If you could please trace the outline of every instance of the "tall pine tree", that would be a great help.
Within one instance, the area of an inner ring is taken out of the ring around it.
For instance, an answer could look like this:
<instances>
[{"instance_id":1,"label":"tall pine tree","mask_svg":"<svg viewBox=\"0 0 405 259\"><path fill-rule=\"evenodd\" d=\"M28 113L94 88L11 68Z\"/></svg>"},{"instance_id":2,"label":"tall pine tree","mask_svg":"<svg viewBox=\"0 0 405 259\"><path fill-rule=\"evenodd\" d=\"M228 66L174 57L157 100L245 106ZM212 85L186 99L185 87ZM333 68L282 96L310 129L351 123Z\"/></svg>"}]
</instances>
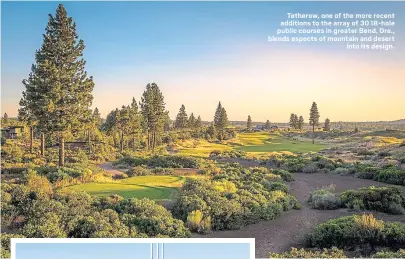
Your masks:
<instances>
[{"instance_id":1,"label":"tall pine tree","mask_svg":"<svg viewBox=\"0 0 405 259\"><path fill-rule=\"evenodd\" d=\"M248 115L247 124L247 130L250 131L252 130L252 120L250 115Z\"/></svg>"},{"instance_id":2,"label":"tall pine tree","mask_svg":"<svg viewBox=\"0 0 405 259\"><path fill-rule=\"evenodd\" d=\"M94 83L92 77L88 77L85 68L85 62L82 57L85 46L83 41L79 40L76 30L76 25L68 15L64 7L60 4L57 8L55 16L49 15L49 19L43 39L42 47L36 52L35 57L36 63L32 66L29 78L22 81L26 88L25 92L29 109L35 116L42 131L51 132L57 132L59 136L59 166L64 166L64 140L65 134L71 130L76 130L82 126L80 123L90 116L89 111L93 98L92 93L94 87Z\"/></svg>"},{"instance_id":3,"label":"tall pine tree","mask_svg":"<svg viewBox=\"0 0 405 259\"><path fill-rule=\"evenodd\" d=\"M225 129L228 125L229 123L227 113L224 107L222 107L220 115L220 117L218 125L216 128L217 128L217 132L218 138L219 140L223 140L225 137Z\"/></svg>"},{"instance_id":4,"label":"tall pine tree","mask_svg":"<svg viewBox=\"0 0 405 259\"><path fill-rule=\"evenodd\" d=\"M317 106L317 105L314 101L310 109L310 112L309 125L312 126L313 130L313 145L314 143L314 136L315 126L318 126L319 124L319 119L320 117L319 112Z\"/></svg>"},{"instance_id":5,"label":"tall pine tree","mask_svg":"<svg viewBox=\"0 0 405 259\"><path fill-rule=\"evenodd\" d=\"M175 128L178 129L182 129L187 128L189 123L188 118L188 116L186 112L185 107L183 104L180 108L178 113L176 117L175 124Z\"/></svg>"},{"instance_id":6,"label":"tall pine tree","mask_svg":"<svg viewBox=\"0 0 405 259\"><path fill-rule=\"evenodd\" d=\"M142 118L142 125L147 136L147 148L152 150L153 153L158 139L163 131L167 115L165 108L165 104L163 95L156 83L148 83L146 89L141 98L141 103L140 103Z\"/></svg>"},{"instance_id":7,"label":"tall pine tree","mask_svg":"<svg viewBox=\"0 0 405 259\"><path fill-rule=\"evenodd\" d=\"M302 130L304 125L304 121L303 116L300 116L298 120L298 129L301 130Z\"/></svg>"},{"instance_id":8,"label":"tall pine tree","mask_svg":"<svg viewBox=\"0 0 405 259\"><path fill-rule=\"evenodd\" d=\"M102 122L101 115L98 108L96 106L93 112L93 115L95 122L96 127L98 128L100 127Z\"/></svg>"},{"instance_id":9,"label":"tall pine tree","mask_svg":"<svg viewBox=\"0 0 405 259\"><path fill-rule=\"evenodd\" d=\"M216 127L220 126L221 120L221 115L223 107L222 108L221 102L219 102L214 116L214 126Z\"/></svg>"},{"instance_id":10,"label":"tall pine tree","mask_svg":"<svg viewBox=\"0 0 405 259\"><path fill-rule=\"evenodd\" d=\"M139 108L137 103L134 97L133 97L130 108L129 109L129 126L128 128L132 137L132 146L134 153L136 150L136 143L135 145L137 135L140 131L140 120Z\"/></svg>"},{"instance_id":11,"label":"tall pine tree","mask_svg":"<svg viewBox=\"0 0 405 259\"><path fill-rule=\"evenodd\" d=\"M192 112L188 120L188 124L189 128L194 129L196 125L194 124L196 124L196 120L193 113Z\"/></svg>"},{"instance_id":12,"label":"tall pine tree","mask_svg":"<svg viewBox=\"0 0 405 259\"><path fill-rule=\"evenodd\" d=\"M9 117L7 113L4 113L3 118L2 119L3 123L8 123L8 119Z\"/></svg>"},{"instance_id":13,"label":"tall pine tree","mask_svg":"<svg viewBox=\"0 0 405 259\"><path fill-rule=\"evenodd\" d=\"M295 129L297 126L295 118L296 118L295 115L296 114L291 113L290 118L289 124L291 128L291 129Z\"/></svg>"},{"instance_id":14,"label":"tall pine tree","mask_svg":"<svg viewBox=\"0 0 405 259\"><path fill-rule=\"evenodd\" d=\"M331 119L327 118L324 123L324 131L330 131L330 120Z\"/></svg>"},{"instance_id":15,"label":"tall pine tree","mask_svg":"<svg viewBox=\"0 0 405 259\"><path fill-rule=\"evenodd\" d=\"M265 128L266 130L270 130L271 127L270 122L268 119L265 124Z\"/></svg>"},{"instance_id":16,"label":"tall pine tree","mask_svg":"<svg viewBox=\"0 0 405 259\"><path fill-rule=\"evenodd\" d=\"M195 127L196 129L200 129L202 126L202 120L200 116L199 115L195 123Z\"/></svg>"},{"instance_id":17,"label":"tall pine tree","mask_svg":"<svg viewBox=\"0 0 405 259\"><path fill-rule=\"evenodd\" d=\"M20 106L19 110L18 111L18 118L20 121L24 121L29 127L30 131L30 152L32 155L33 151L34 129L34 128L36 124L38 122L37 121L34 114L32 112L29 107L28 101L26 98L26 94L23 90L23 96L19 102ZM45 144L41 142L41 155L43 155L42 148Z\"/></svg>"}]
</instances>

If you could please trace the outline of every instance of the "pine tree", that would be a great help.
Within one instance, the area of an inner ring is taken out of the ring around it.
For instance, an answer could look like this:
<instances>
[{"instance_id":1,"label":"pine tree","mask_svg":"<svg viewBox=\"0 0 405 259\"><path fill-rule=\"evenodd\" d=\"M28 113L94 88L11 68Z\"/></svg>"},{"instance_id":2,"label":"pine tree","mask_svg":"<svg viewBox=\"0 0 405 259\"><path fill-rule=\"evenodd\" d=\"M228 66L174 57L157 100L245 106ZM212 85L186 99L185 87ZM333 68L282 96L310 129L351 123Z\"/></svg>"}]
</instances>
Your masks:
<instances>
[{"instance_id":1,"label":"pine tree","mask_svg":"<svg viewBox=\"0 0 405 259\"><path fill-rule=\"evenodd\" d=\"M129 111L129 129L130 133L132 136L132 146L134 153L136 150L136 146L135 144L136 140L136 135L139 133L140 129L140 117L138 105L134 97L133 97Z\"/></svg>"},{"instance_id":2,"label":"pine tree","mask_svg":"<svg viewBox=\"0 0 405 259\"><path fill-rule=\"evenodd\" d=\"M221 130L223 130L228 126L229 122L228 118L227 113L224 107L222 107L220 117L220 126Z\"/></svg>"},{"instance_id":3,"label":"pine tree","mask_svg":"<svg viewBox=\"0 0 405 259\"><path fill-rule=\"evenodd\" d=\"M297 123L296 114L291 113L293 114L290 115L290 119L289 124L291 128L292 129L296 129L297 127Z\"/></svg>"},{"instance_id":4,"label":"pine tree","mask_svg":"<svg viewBox=\"0 0 405 259\"><path fill-rule=\"evenodd\" d=\"M268 119L265 124L265 128L266 130L270 130L271 127L270 122Z\"/></svg>"},{"instance_id":5,"label":"pine tree","mask_svg":"<svg viewBox=\"0 0 405 259\"><path fill-rule=\"evenodd\" d=\"M325 121L324 126L324 131L330 131L330 121L328 117Z\"/></svg>"},{"instance_id":6,"label":"pine tree","mask_svg":"<svg viewBox=\"0 0 405 259\"><path fill-rule=\"evenodd\" d=\"M207 130L207 134L209 135L211 139L214 139L215 138L217 134L215 125L214 124L213 122L208 128Z\"/></svg>"},{"instance_id":7,"label":"pine tree","mask_svg":"<svg viewBox=\"0 0 405 259\"><path fill-rule=\"evenodd\" d=\"M176 117L175 124L175 128L178 129L182 129L187 128L189 123L187 114L184 106L183 104L180 108L178 113Z\"/></svg>"},{"instance_id":8,"label":"pine tree","mask_svg":"<svg viewBox=\"0 0 405 259\"><path fill-rule=\"evenodd\" d=\"M217 127L220 125L221 121L221 115L223 107L222 108L221 102L219 102L214 116L214 126Z\"/></svg>"},{"instance_id":9,"label":"pine tree","mask_svg":"<svg viewBox=\"0 0 405 259\"><path fill-rule=\"evenodd\" d=\"M248 115L247 124L247 130L250 131L252 130L252 120L250 115Z\"/></svg>"},{"instance_id":10,"label":"pine tree","mask_svg":"<svg viewBox=\"0 0 405 259\"><path fill-rule=\"evenodd\" d=\"M312 126L313 130L313 145L314 143L314 136L315 126L318 126L319 124L319 119L320 117L319 112L317 106L317 105L314 101L310 109L310 112L309 125Z\"/></svg>"},{"instance_id":11,"label":"pine tree","mask_svg":"<svg viewBox=\"0 0 405 259\"><path fill-rule=\"evenodd\" d=\"M93 112L93 119L94 117L96 127L98 128L100 127L102 122L101 115L98 108L96 106Z\"/></svg>"},{"instance_id":12,"label":"pine tree","mask_svg":"<svg viewBox=\"0 0 405 259\"><path fill-rule=\"evenodd\" d=\"M294 114L294 127L295 125L294 129L299 129L299 120L297 114Z\"/></svg>"},{"instance_id":13,"label":"pine tree","mask_svg":"<svg viewBox=\"0 0 405 259\"><path fill-rule=\"evenodd\" d=\"M8 123L8 119L9 117L7 113L4 113L3 118L3 123L6 123L4 124Z\"/></svg>"},{"instance_id":14,"label":"pine tree","mask_svg":"<svg viewBox=\"0 0 405 259\"><path fill-rule=\"evenodd\" d=\"M298 120L298 129L301 130L302 130L304 125L304 121L303 116L300 116Z\"/></svg>"},{"instance_id":15,"label":"pine tree","mask_svg":"<svg viewBox=\"0 0 405 259\"><path fill-rule=\"evenodd\" d=\"M171 120L169 115L169 111L166 111L164 117L163 122L164 120L164 131L170 131L171 125Z\"/></svg>"},{"instance_id":16,"label":"pine tree","mask_svg":"<svg viewBox=\"0 0 405 259\"><path fill-rule=\"evenodd\" d=\"M199 115L195 123L195 127L196 129L200 129L202 126L202 120L200 116Z\"/></svg>"},{"instance_id":17,"label":"pine tree","mask_svg":"<svg viewBox=\"0 0 405 259\"><path fill-rule=\"evenodd\" d=\"M22 81L26 88L25 92L29 109L35 116L42 131L49 132L57 132L59 136L59 166L64 166L64 137L67 132L73 129L77 130L81 126L81 122L90 115L88 113L93 99L92 92L94 85L92 77L88 77L85 68L85 62L82 57L85 46L82 40L78 40L78 36L76 32L76 26L71 17L68 17L65 8L60 4L57 8L55 16L49 15L49 20L43 40L43 44L40 50L36 51L35 59L37 63L32 66L29 78Z\"/></svg>"},{"instance_id":18,"label":"pine tree","mask_svg":"<svg viewBox=\"0 0 405 259\"><path fill-rule=\"evenodd\" d=\"M223 140L225 137L225 129L228 125L229 123L227 115L227 113L224 107L222 107L220 115L220 117L219 122L217 127L216 125L216 129L218 137L219 140Z\"/></svg>"},{"instance_id":19,"label":"pine tree","mask_svg":"<svg viewBox=\"0 0 405 259\"><path fill-rule=\"evenodd\" d=\"M193 129L196 128L195 125L196 127L195 123L196 125L196 120L193 113L192 112L188 120L188 127Z\"/></svg>"},{"instance_id":20,"label":"pine tree","mask_svg":"<svg viewBox=\"0 0 405 259\"><path fill-rule=\"evenodd\" d=\"M165 121L167 114L165 110L165 104L163 95L156 83L148 83L141 99L141 103L142 125L147 135L147 147L148 149L152 148L153 153L157 142L157 139L163 131L164 127Z\"/></svg>"},{"instance_id":21,"label":"pine tree","mask_svg":"<svg viewBox=\"0 0 405 259\"><path fill-rule=\"evenodd\" d=\"M30 152L32 155L33 151L34 129L34 128L37 123L35 116L32 112L29 107L28 101L26 98L26 94L23 90L22 96L23 95L19 103L20 107L18 111L18 120L23 121L29 126L30 130ZM41 155L43 155L43 151L44 143L43 144L41 140ZM8 117L6 113L4 117Z\"/></svg>"}]
</instances>

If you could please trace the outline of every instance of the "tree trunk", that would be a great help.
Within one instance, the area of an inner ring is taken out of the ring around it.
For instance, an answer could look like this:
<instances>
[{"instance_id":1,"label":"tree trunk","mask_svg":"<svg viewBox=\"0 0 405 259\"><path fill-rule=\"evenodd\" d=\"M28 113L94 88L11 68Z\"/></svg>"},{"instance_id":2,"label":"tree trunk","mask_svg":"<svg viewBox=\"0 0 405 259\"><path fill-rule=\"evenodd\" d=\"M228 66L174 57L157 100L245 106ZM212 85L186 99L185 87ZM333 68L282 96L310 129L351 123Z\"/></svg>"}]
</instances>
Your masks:
<instances>
[{"instance_id":1,"label":"tree trunk","mask_svg":"<svg viewBox=\"0 0 405 259\"><path fill-rule=\"evenodd\" d=\"M92 153L92 149L91 138L90 130L88 130L88 139L89 153L91 154Z\"/></svg>"},{"instance_id":2,"label":"tree trunk","mask_svg":"<svg viewBox=\"0 0 405 259\"><path fill-rule=\"evenodd\" d=\"M41 132L41 156L44 157L45 155L45 136L43 132Z\"/></svg>"},{"instance_id":3,"label":"tree trunk","mask_svg":"<svg viewBox=\"0 0 405 259\"><path fill-rule=\"evenodd\" d=\"M121 136L120 145L120 149L121 153L123 150L124 142L123 144L124 140L124 133L125 132L121 131Z\"/></svg>"},{"instance_id":4,"label":"tree trunk","mask_svg":"<svg viewBox=\"0 0 405 259\"><path fill-rule=\"evenodd\" d=\"M133 134L133 144L132 142L133 148L133 152L137 151L136 150L135 141L135 134Z\"/></svg>"},{"instance_id":5,"label":"tree trunk","mask_svg":"<svg viewBox=\"0 0 405 259\"><path fill-rule=\"evenodd\" d=\"M64 150L65 152L64 147L64 138L63 134L64 133L60 134L59 143L59 165L60 167L64 167L65 163L64 164L65 160L64 162L65 155Z\"/></svg>"},{"instance_id":6,"label":"tree trunk","mask_svg":"<svg viewBox=\"0 0 405 259\"><path fill-rule=\"evenodd\" d=\"M154 153L156 140L156 134L154 131L152 141L152 153Z\"/></svg>"},{"instance_id":7,"label":"tree trunk","mask_svg":"<svg viewBox=\"0 0 405 259\"><path fill-rule=\"evenodd\" d=\"M34 133L34 129L32 125L30 128L30 152L32 155L33 151L33 145Z\"/></svg>"},{"instance_id":8,"label":"tree trunk","mask_svg":"<svg viewBox=\"0 0 405 259\"><path fill-rule=\"evenodd\" d=\"M147 132L147 136L146 149L149 150L149 145L150 147L149 143L150 145L150 136L149 132Z\"/></svg>"},{"instance_id":9,"label":"tree trunk","mask_svg":"<svg viewBox=\"0 0 405 259\"><path fill-rule=\"evenodd\" d=\"M315 125L313 125L313 132L312 136L313 136L312 140L312 144L314 144L314 139L315 135L314 130Z\"/></svg>"}]
</instances>

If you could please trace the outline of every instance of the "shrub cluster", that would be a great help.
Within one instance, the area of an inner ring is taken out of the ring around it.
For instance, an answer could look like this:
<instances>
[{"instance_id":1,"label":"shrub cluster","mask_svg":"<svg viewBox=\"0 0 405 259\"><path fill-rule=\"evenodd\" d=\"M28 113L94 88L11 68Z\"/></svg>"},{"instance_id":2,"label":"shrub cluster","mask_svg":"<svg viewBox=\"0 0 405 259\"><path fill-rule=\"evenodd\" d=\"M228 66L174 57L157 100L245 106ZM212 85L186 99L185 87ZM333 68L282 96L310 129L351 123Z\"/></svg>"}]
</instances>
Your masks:
<instances>
[{"instance_id":1,"label":"shrub cluster","mask_svg":"<svg viewBox=\"0 0 405 259\"><path fill-rule=\"evenodd\" d=\"M405 243L405 225L397 222L385 222L375 219L373 215L369 215L358 215L348 216L330 220L317 226L314 232L308 238L309 245L313 247L326 248L336 247L341 249L350 250L361 249L362 253L367 255L379 248L401 249Z\"/></svg>"},{"instance_id":2,"label":"shrub cluster","mask_svg":"<svg viewBox=\"0 0 405 259\"><path fill-rule=\"evenodd\" d=\"M197 217L199 219L193 221L195 231L204 232L208 231L208 226L213 230L226 230L237 229L245 225L257 222L261 220L266 220L273 219L284 211L301 207L295 198L287 193L287 188L282 182L282 178L277 175L271 174L269 170L265 168L254 168L248 169L242 168L237 162L232 164L228 164L222 169L222 173L213 177L212 181L196 179L187 179L180 192L180 196L173 209L174 216L186 222L196 218L196 211L200 211L202 215ZM196 222L200 222L201 226L195 226Z\"/></svg>"},{"instance_id":3,"label":"shrub cluster","mask_svg":"<svg viewBox=\"0 0 405 259\"><path fill-rule=\"evenodd\" d=\"M402 170L393 166L389 166L381 168L373 166L368 166L364 164L357 163L352 170L356 172L355 176L359 178L366 179L371 179L376 181L383 182L391 184L404 185L405 187L405 170Z\"/></svg>"},{"instance_id":4,"label":"shrub cluster","mask_svg":"<svg viewBox=\"0 0 405 259\"><path fill-rule=\"evenodd\" d=\"M345 255L343 250L337 249L338 248L334 247L331 249L315 250L298 249L293 247L290 251L282 253L270 253L269 256L271 258L348 258Z\"/></svg>"},{"instance_id":5,"label":"shrub cluster","mask_svg":"<svg viewBox=\"0 0 405 259\"><path fill-rule=\"evenodd\" d=\"M378 252L371 257L374 258L405 258L405 249L401 249L396 252L388 251L382 251Z\"/></svg>"},{"instance_id":6,"label":"shrub cluster","mask_svg":"<svg viewBox=\"0 0 405 259\"><path fill-rule=\"evenodd\" d=\"M215 150L211 152L209 156L211 157L222 158L245 158L247 155L247 153L243 151L237 150L225 150L223 151L219 150Z\"/></svg>"},{"instance_id":7,"label":"shrub cluster","mask_svg":"<svg viewBox=\"0 0 405 259\"><path fill-rule=\"evenodd\" d=\"M298 172L302 172L304 167L308 165L310 162L309 160L304 158L301 156L284 156L282 160L281 161L280 166L281 168L293 173Z\"/></svg>"},{"instance_id":8,"label":"shrub cluster","mask_svg":"<svg viewBox=\"0 0 405 259\"><path fill-rule=\"evenodd\" d=\"M93 172L88 168L80 166L74 166L71 168L65 167L59 168L61 167L44 166L46 167L40 167L35 169L38 174L47 177L48 179L51 183L64 182L69 182L74 179L79 179L81 183L82 182L86 182L91 181L93 174Z\"/></svg>"},{"instance_id":9,"label":"shrub cluster","mask_svg":"<svg viewBox=\"0 0 405 259\"><path fill-rule=\"evenodd\" d=\"M296 156L285 155L275 161L273 160L276 158L272 158L266 162L268 163L270 162L273 164L279 164L278 166L290 172L316 173L317 172L327 172L332 171L339 167L343 166L343 163L342 163L320 155L314 156L310 159L304 157L300 155Z\"/></svg>"},{"instance_id":10,"label":"shrub cluster","mask_svg":"<svg viewBox=\"0 0 405 259\"><path fill-rule=\"evenodd\" d=\"M343 206L351 209L360 210L372 210L394 214L405 214L405 194L399 188L395 187L376 187L373 186L361 188L357 190L349 190L344 192L340 194Z\"/></svg>"},{"instance_id":11,"label":"shrub cluster","mask_svg":"<svg viewBox=\"0 0 405 259\"><path fill-rule=\"evenodd\" d=\"M286 182L291 182L295 180L293 176L290 172L287 171L282 169L274 169L276 170L272 170L272 172L273 174L281 176L282 179Z\"/></svg>"},{"instance_id":12,"label":"shrub cluster","mask_svg":"<svg viewBox=\"0 0 405 259\"><path fill-rule=\"evenodd\" d=\"M193 157L169 155L167 156L154 155L150 157L146 157L137 156L139 157L126 156L113 163L115 165L124 165L132 167L141 166L146 166L154 168L158 167L165 168L199 168L200 164L199 160Z\"/></svg>"},{"instance_id":13,"label":"shrub cluster","mask_svg":"<svg viewBox=\"0 0 405 259\"><path fill-rule=\"evenodd\" d=\"M1 209L2 213L2 224L14 233L23 235L29 238L51 238L70 237L74 238L129 237L190 237L190 233L181 220L174 219L169 211L149 199L125 199L117 195L105 197L93 197L83 192L75 192L65 189L53 190L43 176L32 176L26 185L16 184L11 185L3 184Z\"/></svg>"}]
</instances>

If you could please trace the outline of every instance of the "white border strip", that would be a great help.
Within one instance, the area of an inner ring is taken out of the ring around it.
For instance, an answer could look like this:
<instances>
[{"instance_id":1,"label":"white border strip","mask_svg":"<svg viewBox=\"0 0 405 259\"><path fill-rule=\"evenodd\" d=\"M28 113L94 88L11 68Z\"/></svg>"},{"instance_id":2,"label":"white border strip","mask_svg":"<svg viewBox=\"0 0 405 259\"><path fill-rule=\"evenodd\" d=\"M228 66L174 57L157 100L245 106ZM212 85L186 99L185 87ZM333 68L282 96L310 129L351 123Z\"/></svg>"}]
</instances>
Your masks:
<instances>
[{"instance_id":1,"label":"white border strip","mask_svg":"<svg viewBox=\"0 0 405 259\"><path fill-rule=\"evenodd\" d=\"M68 243L72 244L76 243L80 244L85 243L148 243L146 244L155 243L231 243L235 244L242 243L248 243L250 248L250 259L255 259L255 238L11 238L11 259L16 259L16 244L31 243L51 244L56 243Z\"/></svg>"}]
</instances>

